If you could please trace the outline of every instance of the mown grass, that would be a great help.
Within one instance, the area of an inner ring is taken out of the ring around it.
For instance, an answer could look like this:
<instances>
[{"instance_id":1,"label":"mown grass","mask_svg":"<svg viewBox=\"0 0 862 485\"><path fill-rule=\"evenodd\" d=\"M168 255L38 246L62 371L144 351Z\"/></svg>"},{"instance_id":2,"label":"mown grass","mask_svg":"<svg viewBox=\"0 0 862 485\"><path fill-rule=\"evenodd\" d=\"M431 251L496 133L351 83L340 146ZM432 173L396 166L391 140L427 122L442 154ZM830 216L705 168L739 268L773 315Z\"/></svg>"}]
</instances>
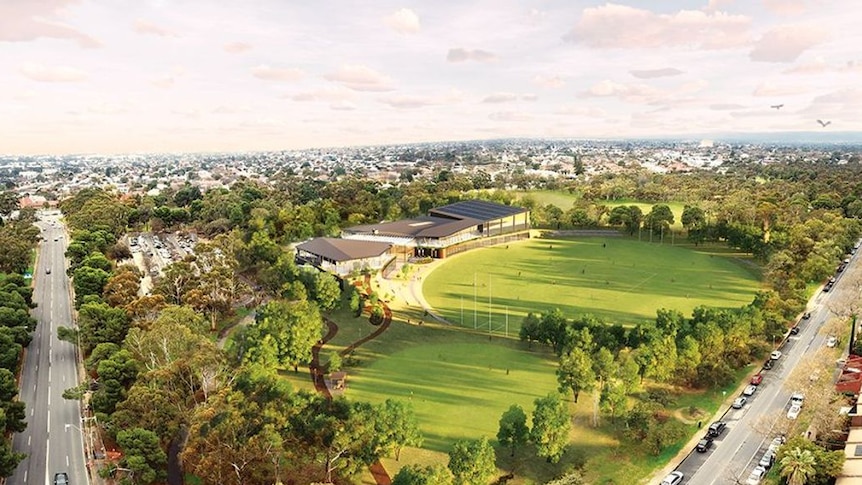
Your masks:
<instances>
[{"instance_id":1,"label":"mown grass","mask_svg":"<svg viewBox=\"0 0 862 485\"><path fill-rule=\"evenodd\" d=\"M592 314L608 322L630 325L654 318L658 308L676 309L687 315L697 306L736 307L749 303L760 287L755 268L744 265L709 246L696 247L642 242L633 239L614 237L538 239L470 251L451 257L426 277L423 287L424 296L435 311L451 322L469 328L489 330L499 333L517 334L522 318L529 312L543 312L559 308L569 317L581 314Z\"/></svg>"}]
</instances>

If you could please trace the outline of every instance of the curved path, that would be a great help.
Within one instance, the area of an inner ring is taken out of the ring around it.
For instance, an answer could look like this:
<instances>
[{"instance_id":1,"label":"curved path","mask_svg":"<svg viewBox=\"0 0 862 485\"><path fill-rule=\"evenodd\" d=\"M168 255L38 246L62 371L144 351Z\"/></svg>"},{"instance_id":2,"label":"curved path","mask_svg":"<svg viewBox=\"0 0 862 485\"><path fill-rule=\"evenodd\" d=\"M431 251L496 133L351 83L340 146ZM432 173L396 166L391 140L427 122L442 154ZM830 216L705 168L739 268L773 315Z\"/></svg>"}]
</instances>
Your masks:
<instances>
[{"instance_id":1,"label":"curved path","mask_svg":"<svg viewBox=\"0 0 862 485\"><path fill-rule=\"evenodd\" d=\"M320 352L324 345L335 337L338 331L338 324L327 318L323 318L328 328L326 335L312 347L312 359L309 365L309 373L316 390L326 398L331 400L332 396L326 384L324 374L320 362ZM354 342L338 353L343 356L347 355L361 345L377 337L390 327L392 319L392 311L385 302L381 302L384 313L383 320L376 330L370 334ZM391 479L379 459L368 467L377 485L391 485ZM371 293L370 276L366 275L364 289L367 295Z\"/></svg>"}]
</instances>

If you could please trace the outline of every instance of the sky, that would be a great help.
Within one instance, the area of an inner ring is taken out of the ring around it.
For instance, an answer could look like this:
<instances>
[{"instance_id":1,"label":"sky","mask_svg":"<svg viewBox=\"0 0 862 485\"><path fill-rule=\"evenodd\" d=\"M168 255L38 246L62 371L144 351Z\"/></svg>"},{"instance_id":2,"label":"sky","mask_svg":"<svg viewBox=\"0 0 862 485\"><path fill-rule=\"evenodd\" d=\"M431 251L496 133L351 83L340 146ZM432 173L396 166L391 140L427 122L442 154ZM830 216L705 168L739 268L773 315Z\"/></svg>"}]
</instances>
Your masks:
<instances>
[{"instance_id":1,"label":"sky","mask_svg":"<svg viewBox=\"0 0 862 485\"><path fill-rule=\"evenodd\" d=\"M521 137L552 138L627 138L687 134L814 131L862 131L862 3L858 0L414 0L0 0L0 154L187 152L269 150ZM821 128L818 119L832 123Z\"/></svg>"}]
</instances>

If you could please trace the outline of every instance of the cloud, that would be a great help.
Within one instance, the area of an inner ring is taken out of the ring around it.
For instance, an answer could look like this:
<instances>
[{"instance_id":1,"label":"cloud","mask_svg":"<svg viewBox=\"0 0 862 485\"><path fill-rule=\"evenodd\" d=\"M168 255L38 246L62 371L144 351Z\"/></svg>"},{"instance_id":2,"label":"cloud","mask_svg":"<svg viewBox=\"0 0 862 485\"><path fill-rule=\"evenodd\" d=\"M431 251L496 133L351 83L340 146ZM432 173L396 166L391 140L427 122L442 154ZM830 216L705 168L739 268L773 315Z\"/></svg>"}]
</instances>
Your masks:
<instances>
[{"instance_id":1,"label":"cloud","mask_svg":"<svg viewBox=\"0 0 862 485\"><path fill-rule=\"evenodd\" d=\"M607 112L600 108L583 106L566 106L554 111L554 114L569 116L581 116L593 118L602 118L607 116Z\"/></svg>"},{"instance_id":2,"label":"cloud","mask_svg":"<svg viewBox=\"0 0 862 485\"><path fill-rule=\"evenodd\" d=\"M472 50L460 48L453 48L448 51L447 57L447 61L455 63L469 61L484 62L488 62L496 60L496 55L490 52L482 50Z\"/></svg>"},{"instance_id":3,"label":"cloud","mask_svg":"<svg viewBox=\"0 0 862 485\"><path fill-rule=\"evenodd\" d=\"M333 102L338 102L352 99L355 96L353 91L347 89L339 86L327 86L320 89L302 92L283 96L297 102L310 102L314 101Z\"/></svg>"},{"instance_id":4,"label":"cloud","mask_svg":"<svg viewBox=\"0 0 862 485\"><path fill-rule=\"evenodd\" d=\"M517 101L519 97L518 95L513 93L502 92L500 93L496 93L486 96L482 101L482 103L503 103Z\"/></svg>"},{"instance_id":5,"label":"cloud","mask_svg":"<svg viewBox=\"0 0 862 485\"><path fill-rule=\"evenodd\" d=\"M420 21L418 16L413 10L406 8L402 8L384 18L384 23L393 30L401 34L414 34L420 31Z\"/></svg>"},{"instance_id":6,"label":"cloud","mask_svg":"<svg viewBox=\"0 0 862 485\"><path fill-rule=\"evenodd\" d=\"M139 34L148 35L154 35L162 37L177 37L178 35L174 32L142 19L137 19L133 26L133 30Z\"/></svg>"},{"instance_id":7,"label":"cloud","mask_svg":"<svg viewBox=\"0 0 862 485\"><path fill-rule=\"evenodd\" d=\"M523 101L534 102L538 100L538 95L537 95L533 93L522 94L521 98Z\"/></svg>"},{"instance_id":8,"label":"cloud","mask_svg":"<svg viewBox=\"0 0 862 485\"><path fill-rule=\"evenodd\" d=\"M766 8L775 13L782 15L798 15L804 13L806 10L806 6L804 0L763 0L763 3Z\"/></svg>"},{"instance_id":9,"label":"cloud","mask_svg":"<svg viewBox=\"0 0 862 485\"><path fill-rule=\"evenodd\" d=\"M343 101L339 101L331 104L330 107L332 110L343 111L352 111L357 109L357 106L353 103L349 101Z\"/></svg>"},{"instance_id":10,"label":"cloud","mask_svg":"<svg viewBox=\"0 0 862 485\"><path fill-rule=\"evenodd\" d=\"M294 82L299 80L304 77L305 73L301 69L293 68L276 68L265 65L259 65L251 70L253 76L263 80L286 82Z\"/></svg>"},{"instance_id":11,"label":"cloud","mask_svg":"<svg viewBox=\"0 0 862 485\"><path fill-rule=\"evenodd\" d=\"M681 10L673 14L658 14L651 11L612 3L608 3L602 6L586 8L574 28L563 38L567 41L581 43L594 48L648 48L674 46L693 47L708 49L722 49L740 46L750 42L749 31L751 18L741 15L732 15L720 12L713 13L695 10Z\"/></svg>"},{"instance_id":12,"label":"cloud","mask_svg":"<svg viewBox=\"0 0 862 485\"><path fill-rule=\"evenodd\" d=\"M516 122L521 121L529 121L534 118L528 114L522 112L504 111L501 112L495 112L488 115L488 118L494 121Z\"/></svg>"},{"instance_id":13,"label":"cloud","mask_svg":"<svg viewBox=\"0 0 862 485\"><path fill-rule=\"evenodd\" d=\"M165 75L154 79L149 82L154 86L165 89L172 87L175 83L176 79L173 75Z\"/></svg>"},{"instance_id":14,"label":"cloud","mask_svg":"<svg viewBox=\"0 0 862 485\"><path fill-rule=\"evenodd\" d=\"M557 89L562 87L565 85L565 81L561 77L557 75L550 76L536 75L533 79L533 83L541 87L548 89Z\"/></svg>"},{"instance_id":15,"label":"cloud","mask_svg":"<svg viewBox=\"0 0 862 485\"><path fill-rule=\"evenodd\" d=\"M581 93L581 97L616 97L626 101L638 103L647 103L652 102L661 97L662 93L660 90L645 84L631 84L619 83L608 80L603 80L593 85L586 91Z\"/></svg>"},{"instance_id":16,"label":"cloud","mask_svg":"<svg viewBox=\"0 0 862 485\"><path fill-rule=\"evenodd\" d=\"M789 96L806 93L809 89L801 86L785 85L777 84L770 82L764 82L756 87L752 94L756 97L766 97Z\"/></svg>"},{"instance_id":17,"label":"cloud","mask_svg":"<svg viewBox=\"0 0 862 485\"><path fill-rule=\"evenodd\" d=\"M116 103L102 102L97 104L89 106L88 109L89 113L108 115L119 114L128 112L128 108L126 106Z\"/></svg>"},{"instance_id":18,"label":"cloud","mask_svg":"<svg viewBox=\"0 0 862 485\"><path fill-rule=\"evenodd\" d=\"M842 73L851 72L862 72L862 61L854 60L850 60L843 64L829 64L822 59L818 59L812 62L798 65L783 71L784 74L815 74L831 72Z\"/></svg>"},{"instance_id":19,"label":"cloud","mask_svg":"<svg viewBox=\"0 0 862 485\"><path fill-rule=\"evenodd\" d=\"M439 100L426 96L418 96L405 95L401 96L397 96L385 98L380 101L392 107L400 109L414 109L439 104Z\"/></svg>"},{"instance_id":20,"label":"cloud","mask_svg":"<svg viewBox=\"0 0 862 485\"><path fill-rule=\"evenodd\" d=\"M629 72L635 77L643 79L649 79L654 78L676 76L684 73L685 72L675 68L657 68L659 69L637 70L630 70Z\"/></svg>"},{"instance_id":21,"label":"cloud","mask_svg":"<svg viewBox=\"0 0 862 485\"><path fill-rule=\"evenodd\" d=\"M747 107L741 104L731 103L717 103L709 105L710 110L722 111L737 110L744 109Z\"/></svg>"},{"instance_id":22,"label":"cloud","mask_svg":"<svg viewBox=\"0 0 862 485\"><path fill-rule=\"evenodd\" d=\"M75 0L23 0L21 1L0 1L0 42L25 42L43 38L49 38L75 41L83 48L95 48L103 46L101 42L87 34L55 18L61 16L66 6L77 3Z\"/></svg>"},{"instance_id":23,"label":"cloud","mask_svg":"<svg viewBox=\"0 0 862 485\"><path fill-rule=\"evenodd\" d=\"M229 53L236 54L245 52L253 48L252 44L248 44L243 42L234 42L223 45L223 50Z\"/></svg>"},{"instance_id":24,"label":"cloud","mask_svg":"<svg viewBox=\"0 0 862 485\"><path fill-rule=\"evenodd\" d=\"M826 32L818 27L795 25L782 25L774 28L764 34L755 44L749 56L751 60L761 62L793 62L806 50L826 40Z\"/></svg>"},{"instance_id":25,"label":"cloud","mask_svg":"<svg viewBox=\"0 0 862 485\"><path fill-rule=\"evenodd\" d=\"M727 5L732 4L735 0L709 0L707 7L704 8L708 12L713 12L719 9L723 5Z\"/></svg>"},{"instance_id":26,"label":"cloud","mask_svg":"<svg viewBox=\"0 0 862 485\"><path fill-rule=\"evenodd\" d=\"M45 66L40 64L28 63L20 67L20 73L32 80L43 82L77 82L85 80L88 75L84 72L74 68L62 66Z\"/></svg>"},{"instance_id":27,"label":"cloud","mask_svg":"<svg viewBox=\"0 0 862 485\"><path fill-rule=\"evenodd\" d=\"M380 73L364 65L357 65L344 65L337 71L324 75L324 78L330 81L338 83L347 88L357 91L369 91L373 92L390 91L394 89L391 78Z\"/></svg>"}]
</instances>

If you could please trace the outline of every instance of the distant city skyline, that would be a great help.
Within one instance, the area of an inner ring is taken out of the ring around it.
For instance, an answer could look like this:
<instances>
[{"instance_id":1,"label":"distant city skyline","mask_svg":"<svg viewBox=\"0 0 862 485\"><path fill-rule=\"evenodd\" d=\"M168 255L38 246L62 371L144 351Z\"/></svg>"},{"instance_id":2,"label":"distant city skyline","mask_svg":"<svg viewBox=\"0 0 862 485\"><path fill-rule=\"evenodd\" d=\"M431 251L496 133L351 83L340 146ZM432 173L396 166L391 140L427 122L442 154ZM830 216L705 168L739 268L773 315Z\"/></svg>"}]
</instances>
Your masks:
<instances>
[{"instance_id":1,"label":"distant city skyline","mask_svg":"<svg viewBox=\"0 0 862 485\"><path fill-rule=\"evenodd\" d=\"M242 151L520 137L561 138L618 138L715 133L827 131L862 132L862 28L862 4L855 0L720 0L514 1L378 1L358 2L270 0L228 1L178 0L3 0L0 4L0 114L0 154L22 154Z\"/></svg>"}]
</instances>

